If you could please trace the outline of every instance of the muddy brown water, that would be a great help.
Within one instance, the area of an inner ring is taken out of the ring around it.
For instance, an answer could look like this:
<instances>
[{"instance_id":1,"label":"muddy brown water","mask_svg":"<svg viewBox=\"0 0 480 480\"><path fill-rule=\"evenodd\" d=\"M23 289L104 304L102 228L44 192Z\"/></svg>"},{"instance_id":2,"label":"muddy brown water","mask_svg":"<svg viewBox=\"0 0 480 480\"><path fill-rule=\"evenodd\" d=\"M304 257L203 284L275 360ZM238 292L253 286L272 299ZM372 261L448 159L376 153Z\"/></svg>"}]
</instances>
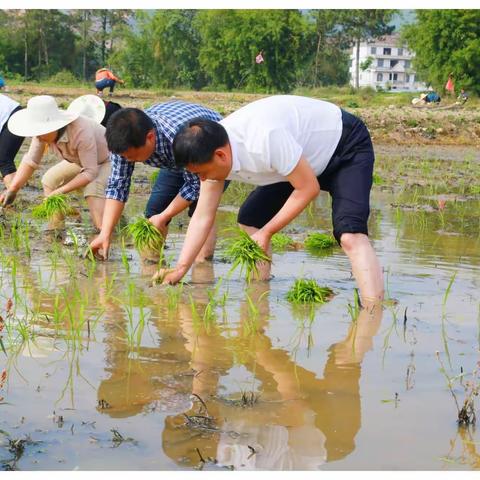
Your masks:
<instances>
[{"instance_id":1,"label":"muddy brown water","mask_svg":"<svg viewBox=\"0 0 480 480\"><path fill-rule=\"evenodd\" d=\"M149 285L155 266L143 264L130 245L123 254L116 240L110 261L93 265L76 257L73 248L47 235L40 224L30 226L30 259L21 241L18 253L12 249L7 218L0 265L0 313L8 326L2 333L8 356L0 352L0 367L8 373L0 394L0 464L3 469L40 470L145 470L208 469L443 470L476 469L480 467L480 436L474 428L458 428L456 405L436 353L450 378L465 373L451 383L460 404L479 360L480 324L480 241L478 215L480 203L478 196L462 202L447 201L441 212L432 198L421 199L419 203L434 207L421 211L398 206L392 193L375 187L372 197L371 236L385 271L386 305L352 319L354 283L346 256L337 248L325 256L314 256L302 249L274 254L271 282L247 285L237 271L227 279L230 265L222 261L220 249L214 262L197 267L189 276L182 290ZM311 277L335 290L332 301L313 309L291 307L284 295L298 277ZM301 240L309 230L330 230L329 198L322 193L315 207L301 216L289 229L295 239ZM176 259L185 233L176 220L169 238L167 256ZM220 229L235 223L235 208L225 208L217 215ZM66 228L75 231L80 243L91 234L85 224L69 221ZM128 216L139 213L146 198L140 197L128 203ZM213 314L203 313L220 278ZM26 324L26 341L19 333Z\"/></svg>"}]
</instances>

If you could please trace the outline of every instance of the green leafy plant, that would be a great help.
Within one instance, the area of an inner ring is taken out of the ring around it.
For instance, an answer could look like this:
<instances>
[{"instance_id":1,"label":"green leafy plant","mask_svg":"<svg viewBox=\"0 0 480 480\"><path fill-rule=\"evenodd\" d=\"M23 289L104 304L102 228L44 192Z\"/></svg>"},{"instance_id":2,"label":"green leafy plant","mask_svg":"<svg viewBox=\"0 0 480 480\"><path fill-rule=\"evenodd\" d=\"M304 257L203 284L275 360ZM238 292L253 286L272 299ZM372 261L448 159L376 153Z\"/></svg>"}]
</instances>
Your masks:
<instances>
[{"instance_id":1,"label":"green leafy plant","mask_svg":"<svg viewBox=\"0 0 480 480\"><path fill-rule=\"evenodd\" d=\"M65 216L72 213L72 209L69 204L65 195L61 194L52 195L44 199L41 204L37 206L32 209L32 213L33 217L37 218L51 220L55 215L59 214Z\"/></svg>"},{"instance_id":2,"label":"green leafy plant","mask_svg":"<svg viewBox=\"0 0 480 480\"><path fill-rule=\"evenodd\" d=\"M287 293L286 297L289 302L296 304L318 303L322 304L327 302L333 295L333 291L328 287L321 287L314 279L297 279L291 289Z\"/></svg>"},{"instance_id":3,"label":"green leafy plant","mask_svg":"<svg viewBox=\"0 0 480 480\"><path fill-rule=\"evenodd\" d=\"M136 249L140 251L147 249L154 251L161 252L164 240L163 236L159 230L147 219L143 217L140 217L134 222L123 228L133 240Z\"/></svg>"},{"instance_id":4,"label":"green leafy plant","mask_svg":"<svg viewBox=\"0 0 480 480\"><path fill-rule=\"evenodd\" d=\"M231 260L232 264L230 272L234 271L238 267L240 266L242 272L245 271L246 278L247 282L251 280L253 276L258 274L257 262L271 262L270 258L254 240L244 231L240 229L235 229L237 233L235 238L229 244L225 252L226 257Z\"/></svg>"},{"instance_id":5,"label":"green leafy plant","mask_svg":"<svg viewBox=\"0 0 480 480\"><path fill-rule=\"evenodd\" d=\"M285 234L281 233L275 233L271 239L272 249L275 253L276 252L282 251L294 245L294 243L293 239L289 236Z\"/></svg>"},{"instance_id":6,"label":"green leafy plant","mask_svg":"<svg viewBox=\"0 0 480 480\"><path fill-rule=\"evenodd\" d=\"M330 235L316 232L309 234L306 238L304 242L305 248L313 252L317 252L330 249L334 247L336 243L336 241L334 237Z\"/></svg>"}]
</instances>

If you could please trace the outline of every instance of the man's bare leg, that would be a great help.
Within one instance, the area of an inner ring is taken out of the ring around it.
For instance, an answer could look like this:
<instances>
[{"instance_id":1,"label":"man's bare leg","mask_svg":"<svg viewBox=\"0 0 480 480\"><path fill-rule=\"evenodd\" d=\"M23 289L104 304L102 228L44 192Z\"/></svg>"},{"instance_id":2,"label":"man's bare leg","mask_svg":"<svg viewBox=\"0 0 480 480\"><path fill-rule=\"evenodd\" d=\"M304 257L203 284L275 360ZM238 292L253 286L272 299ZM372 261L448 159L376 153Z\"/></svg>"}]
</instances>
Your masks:
<instances>
[{"instance_id":1,"label":"man's bare leg","mask_svg":"<svg viewBox=\"0 0 480 480\"><path fill-rule=\"evenodd\" d=\"M353 274L356 280L360 293L362 305L371 302L382 300L384 295L384 283L382 270L376 254L367 236L361 233L344 233L341 237L341 244L342 248L350 260Z\"/></svg>"}]
</instances>

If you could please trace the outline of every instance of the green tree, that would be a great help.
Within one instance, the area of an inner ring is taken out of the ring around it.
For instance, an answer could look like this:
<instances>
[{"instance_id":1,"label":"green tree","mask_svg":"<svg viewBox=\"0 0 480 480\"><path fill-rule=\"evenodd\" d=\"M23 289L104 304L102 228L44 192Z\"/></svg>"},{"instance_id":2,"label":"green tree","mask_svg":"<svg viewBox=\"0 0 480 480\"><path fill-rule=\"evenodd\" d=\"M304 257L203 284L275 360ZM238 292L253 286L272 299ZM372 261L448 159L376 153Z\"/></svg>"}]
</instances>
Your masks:
<instances>
[{"instance_id":1,"label":"green tree","mask_svg":"<svg viewBox=\"0 0 480 480\"><path fill-rule=\"evenodd\" d=\"M402 34L409 47L416 54L412 64L422 79L441 91L446 83L449 73L453 71L456 86L468 89L480 95L480 10L417 10L416 15L416 23L404 27Z\"/></svg>"},{"instance_id":2,"label":"green tree","mask_svg":"<svg viewBox=\"0 0 480 480\"><path fill-rule=\"evenodd\" d=\"M306 14L308 23L309 36L304 48L308 54L304 65L303 72L299 79L301 84L313 87L332 84L341 85L347 83L349 78L348 65L349 56L346 52L349 44L342 31L340 23L342 19L343 11L335 10L311 10Z\"/></svg>"},{"instance_id":3,"label":"green tree","mask_svg":"<svg viewBox=\"0 0 480 480\"><path fill-rule=\"evenodd\" d=\"M397 10L377 9L352 9L350 10L345 10L342 15L340 20L343 33L351 42L356 48L355 88L359 88L359 55L360 43L363 41L368 41L383 35L389 34L394 30L394 26L388 25Z\"/></svg>"},{"instance_id":4,"label":"green tree","mask_svg":"<svg viewBox=\"0 0 480 480\"><path fill-rule=\"evenodd\" d=\"M307 53L304 48L307 30L304 16L297 10L206 10L198 12L197 23L201 40L199 58L201 66L210 82L216 87L222 87L228 90L243 87L253 90L272 91L289 91L295 86L299 69L303 64ZM264 63L255 64L255 57L262 50Z\"/></svg>"}]
</instances>

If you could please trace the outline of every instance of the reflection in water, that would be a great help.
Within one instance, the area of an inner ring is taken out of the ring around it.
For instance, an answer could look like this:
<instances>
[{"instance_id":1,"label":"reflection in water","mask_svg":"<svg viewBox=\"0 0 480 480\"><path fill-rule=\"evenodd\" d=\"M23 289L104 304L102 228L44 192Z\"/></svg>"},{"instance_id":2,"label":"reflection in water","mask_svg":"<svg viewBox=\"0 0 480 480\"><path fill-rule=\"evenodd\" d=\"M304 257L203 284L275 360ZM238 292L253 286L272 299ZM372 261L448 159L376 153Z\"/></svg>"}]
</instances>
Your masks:
<instances>
[{"instance_id":1,"label":"reflection in water","mask_svg":"<svg viewBox=\"0 0 480 480\"><path fill-rule=\"evenodd\" d=\"M245 293L243 281L232 278L222 284L213 308L211 303L219 276L227 273L229 265L205 263L193 270L190 284L180 288L150 287L151 265L141 264L130 250L130 273L121 265L119 254L109 262L92 265L58 243L42 238L40 247L31 241L32 258L23 256L23 250L0 249L0 313L6 320L2 338L11 345L6 370L0 428L18 439L32 438L37 444L27 444L18 469L95 468L182 468L232 466L238 469L274 469L359 468L480 469L478 429L457 429L455 407L433 352L449 349L452 365L448 375L457 378L461 367L467 372L478 360L479 331L478 314L479 261L478 201L454 208L448 203L442 212L397 211L381 203L371 231L388 272L389 295L399 302L384 311L385 337L376 339L380 347L363 361L380 324L381 310L363 311L355 323L346 324L345 304L352 300L346 260L336 253L319 261L302 251L278 254L270 293L268 284L254 284ZM339 295L311 321L307 312L297 319L282 299L293 276L303 275L325 280ZM320 207L311 220L305 217L299 224L299 237L314 225L326 230L331 223ZM111 449L111 428L139 440L139 448L126 444ZM47 415L54 411L66 424L53 428ZM9 458L7 439L0 437L0 458ZM445 305L445 292L455 271L459 271ZM402 401L394 406L388 400L398 391ZM13 301L11 319L5 313L8 300ZM222 310L226 290L231 296Z\"/></svg>"},{"instance_id":2,"label":"reflection in water","mask_svg":"<svg viewBox=\"0 0 480 480\"><path fill-rule=\"evenodd\" d=\"M314 373L294 363L288 352L280 348L273 348L271 340L265 333L269 315L268 284L257 284L249 293L258 310L258 332L247 339L238 332L226 338L216 332L194 331L190 317L182 317L180 321L187 348L192 354L192 367L197 373L192 382L192 392L199 400L189 410L179 415L167 417L163 437L163 446L166 453L181 465L196 466L201 459L216 459L217 465L239 469L314 469L326 462L341 459L354 450L354 439L360 427L360 402L359 387L360 365L364 355L372 346L372 336L377 332L381 319L381 308L378 304L370 310L363 310L343 341L331 345L323 377L318 379ZM232 352L243 350L242 363L262 386L261 396L257 397L258 392L237 392L238 400L223 398L219 393L219 380L233 364ZM241 310L242 322L250 321L245 315L252 309L244 304ZM218 357L218 351L230 353L230 358Z\"/></svg>"}]
</instances>

